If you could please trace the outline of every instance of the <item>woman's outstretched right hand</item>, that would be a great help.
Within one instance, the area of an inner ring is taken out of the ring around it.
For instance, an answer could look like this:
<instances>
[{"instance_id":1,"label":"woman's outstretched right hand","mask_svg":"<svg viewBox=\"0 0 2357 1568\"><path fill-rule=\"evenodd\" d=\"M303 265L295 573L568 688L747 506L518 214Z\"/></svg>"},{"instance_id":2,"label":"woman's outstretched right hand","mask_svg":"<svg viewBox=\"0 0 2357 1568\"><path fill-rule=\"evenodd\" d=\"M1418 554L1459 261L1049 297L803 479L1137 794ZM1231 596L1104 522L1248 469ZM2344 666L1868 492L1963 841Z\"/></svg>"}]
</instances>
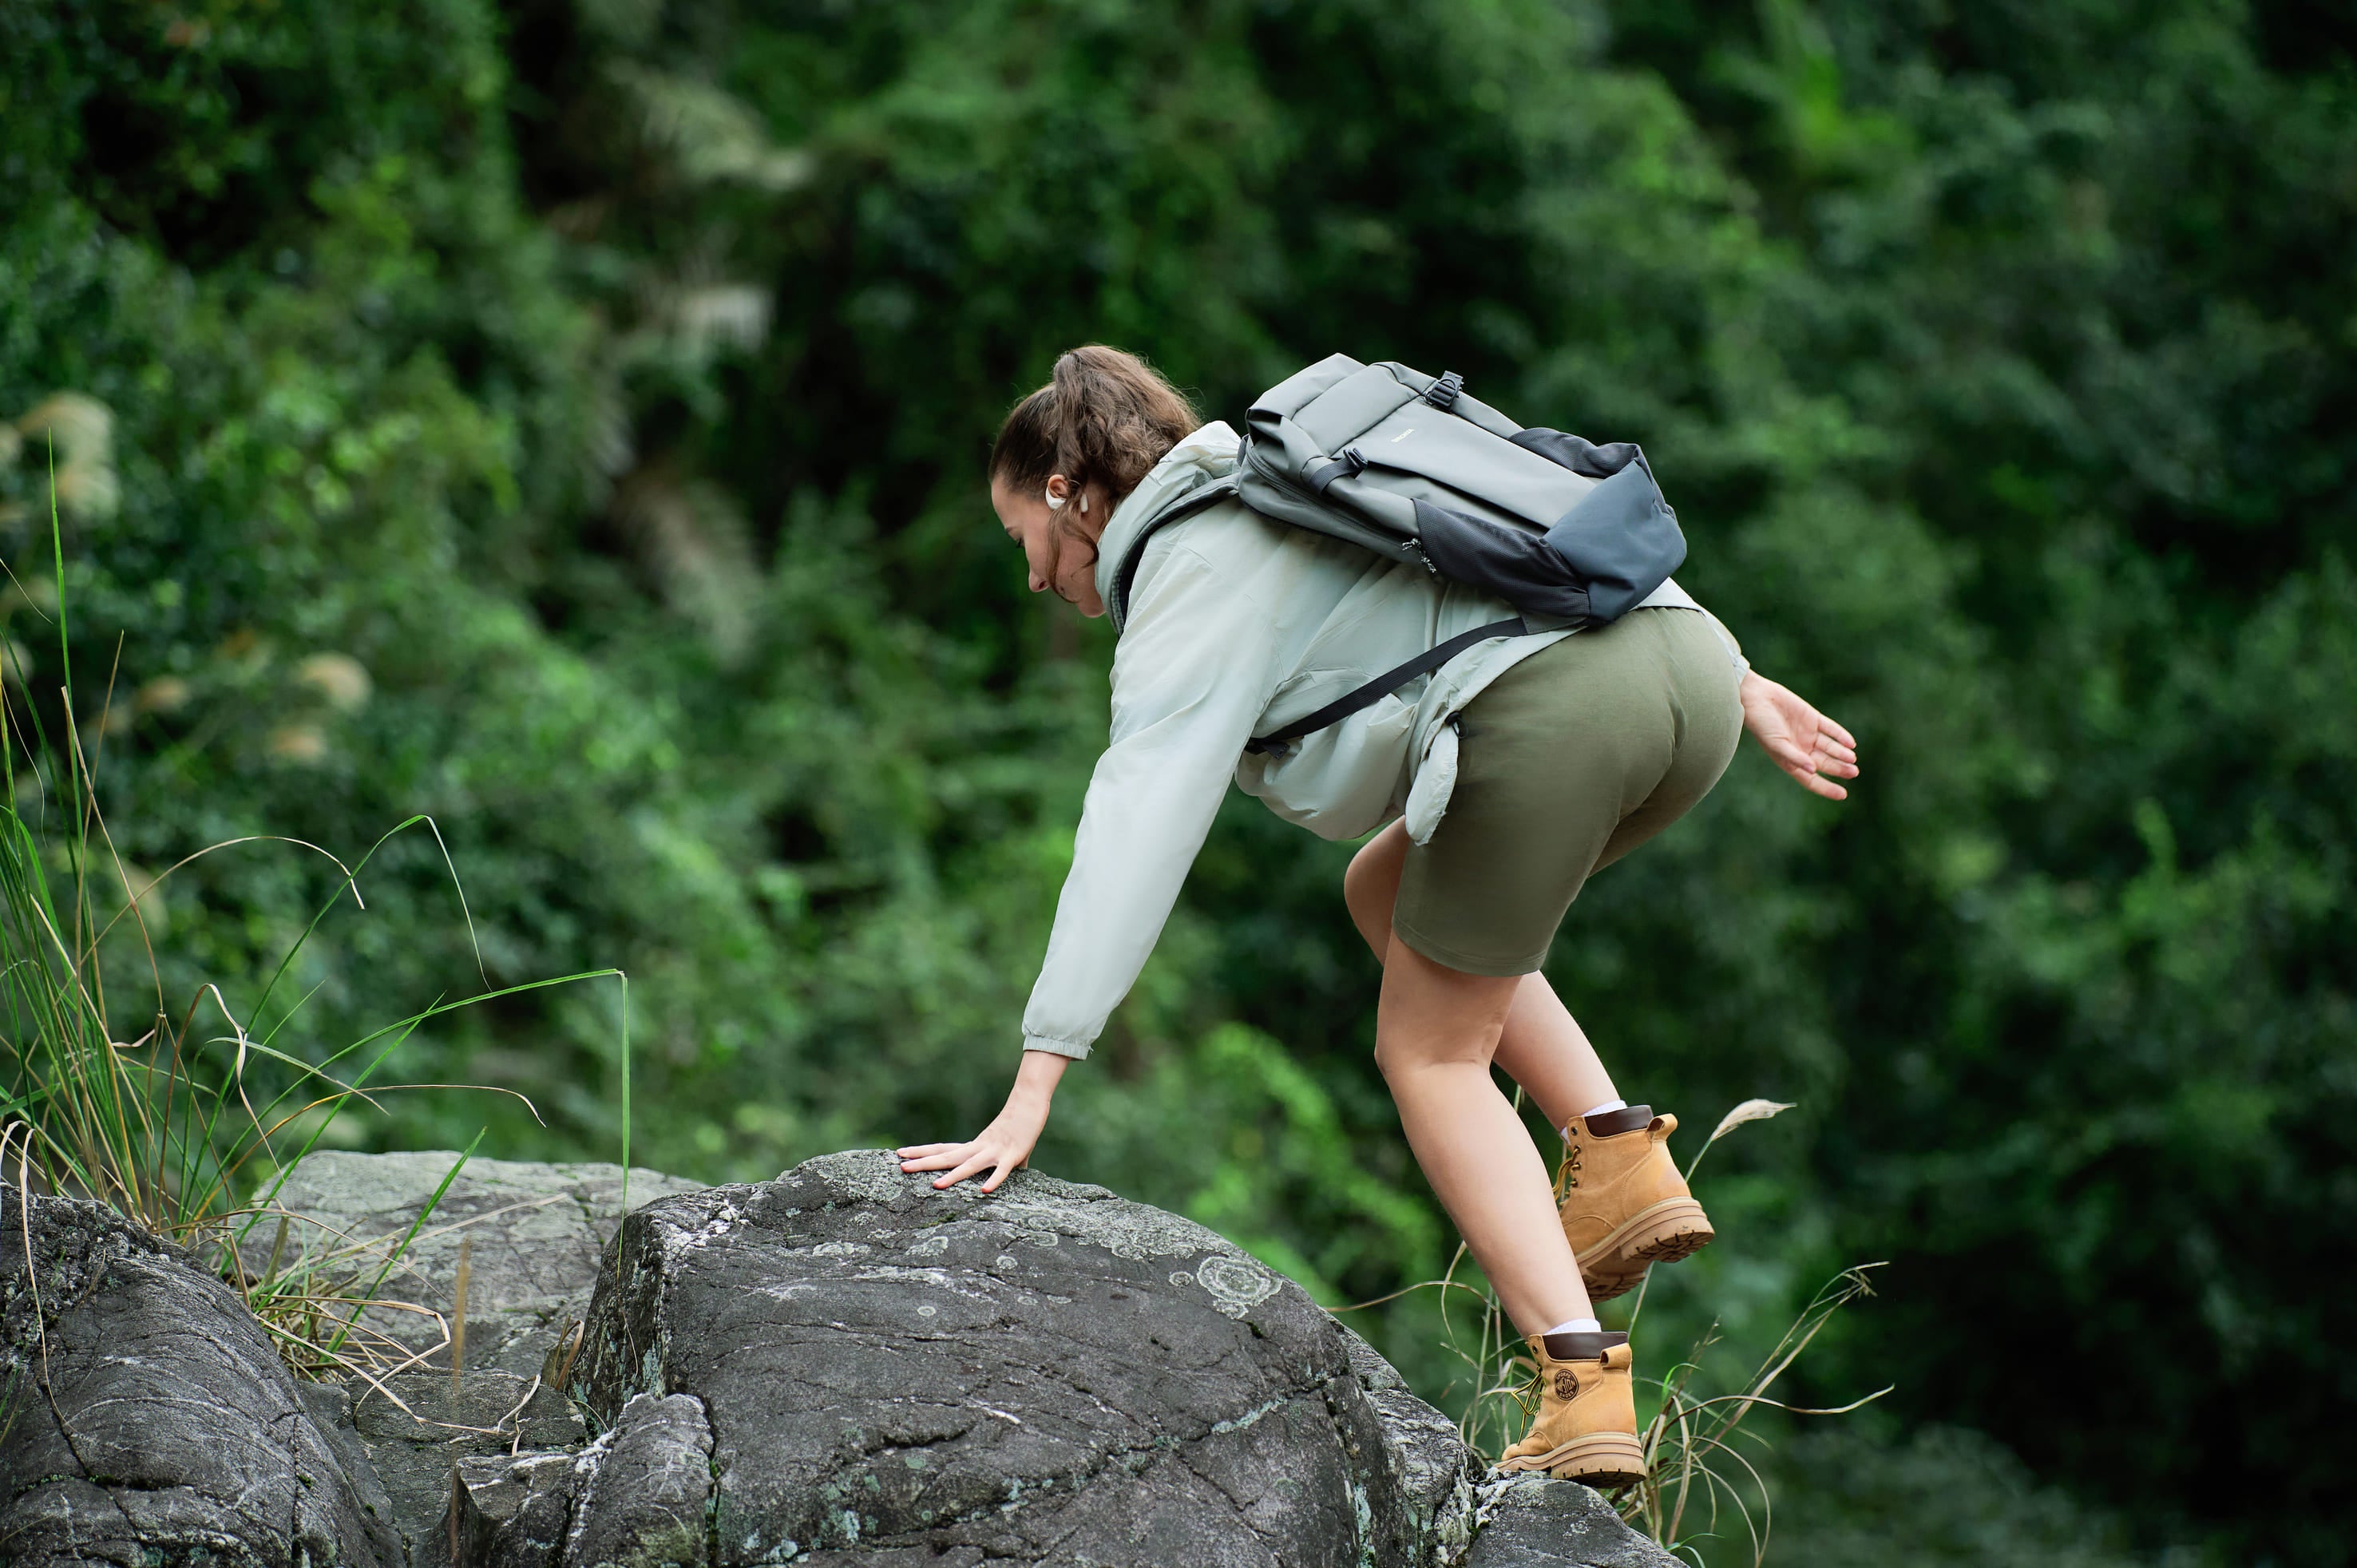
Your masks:
<instances>
[{"instance_id":1,"label":"woman's outstretched right hand","mask_svg":"<svg viewBox=\"0 0 2357 1568\"><path fill-rule=\"evenodd\" d=\"M1846 789L1835 780L1858 777L1855 739L1847 730L1788 689L1754 672L1746 672L1738 692L1745 726L1781 769L1812 792L1834 800L1846 799Z\"/></svg>"},{"instance_id":2,"label":"woman's outstretched right hand","mask_svg":"<svg viewBox=\"0 0 2357 1568\"><path fill-rule=\"evenodd\" d=\"M968 1142L902 1146L895 1151L904 1173L943 1172L932 1184L936 1189L945 1189L986 1170L991 1173L980 1187L985 1193L994 1192L1013 1170L1026 1164L1047 1121L1056 1085L1071 1058L1051 1052L1028 1049L1004 1109L977 1137Z\"/></svg>"}]
</instances>

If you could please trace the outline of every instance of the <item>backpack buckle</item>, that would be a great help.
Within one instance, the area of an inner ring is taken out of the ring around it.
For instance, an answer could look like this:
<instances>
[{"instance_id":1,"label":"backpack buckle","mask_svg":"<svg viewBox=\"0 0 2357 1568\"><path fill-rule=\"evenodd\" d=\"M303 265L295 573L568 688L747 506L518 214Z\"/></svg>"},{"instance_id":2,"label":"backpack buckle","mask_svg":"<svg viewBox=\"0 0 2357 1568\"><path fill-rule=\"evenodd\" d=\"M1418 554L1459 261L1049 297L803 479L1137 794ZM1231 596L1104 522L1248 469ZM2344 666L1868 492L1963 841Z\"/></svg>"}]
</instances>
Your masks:
<instances>
[{"instance_id":1,"label":"backpack buckle","mask_svg":"<svg viewBox=\"0 0 2357 1568\"><path fill-rule=\"evenodd\" d=\"M1370 466L1370 461L1356 446L1346 449L1329 461L1308 469L1303 477L1317 494L1322 498L1329 487L1338 479L1348 477L1355 477Z\"/></svg>"},{"instance_id":2,"label":"backpack buckle","mask_svg":"<svg viewBox=\"0 0 2357 1568\"><path fill-rule=\"evenodd\" d=\"M1443 412L1451 412L1463 388L1464 379L1458 372L1450 371L1443 374L1424 394L1424 400Z\"/></svg>"}]
</instances>

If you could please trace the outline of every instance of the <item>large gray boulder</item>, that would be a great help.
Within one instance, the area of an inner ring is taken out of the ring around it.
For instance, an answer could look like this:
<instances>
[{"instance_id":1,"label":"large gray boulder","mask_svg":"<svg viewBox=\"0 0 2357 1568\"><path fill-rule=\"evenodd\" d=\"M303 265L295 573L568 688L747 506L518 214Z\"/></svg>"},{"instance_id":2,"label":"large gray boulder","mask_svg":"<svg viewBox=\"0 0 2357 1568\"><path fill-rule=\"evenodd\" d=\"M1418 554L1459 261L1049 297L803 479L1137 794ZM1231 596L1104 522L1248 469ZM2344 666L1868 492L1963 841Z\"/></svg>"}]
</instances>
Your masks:
<instances>
[{"instance_id":1,"label":"large gray boulder","mask_svg":"<svg viewBox=\"0 0 2357 1568\"><path fill-rule=\"evenodd\" d=\"M587 1537L581 1520L554 1561L812 1564L1168 1564L1297 1568L1458 1563L1477 1522L1474 1462L1446 1421L1406 1393L1386 1366L1296 1287L1202 1227L1106 1192L1023 1171L993 1196L966 1186L941 1194L877 1150L821 1157L771 1182L687 1193L652 1203L624 1221L610 1275L601 1278L570 1389L612 1433L609 1466L661 1411L672 1453L708 1453L707 1534L699 1557L662 1510L659 1538Z\"/></svg>"},{"instance_id":2,"label":"large gray boulder","mask_svg":"<svg viewBox=\"0 0 2357 1568\"><path fill-rule=\"evenodd\" d=\"M0 1424L0 1561L25 1567L93 1563L140 1565L201 1562L290 1567L330 1563L393 1568L404 1560L386 1497L354 1440L341 1391L296 1380L239 1296L186 1251L134 1227L95 1202L36 1196L27 1213L17 1188L0 1187L0 1329L5 1407Z\"/></svg>"},{"instance_id":3,"label":"large gray boulder","mask_svg":"<svg viewBox=\"0 0 2357 1568\"><path fill-rule=\"evenodd\" d=\"M1350 1564L1353 1568L1663 1568L1673 1561L1625 1528L1593 1492L1564 1482L1485 1480L1451 1423L1411 1393L1383 1359L1290 1284L1205 1229L1099 1189L1021 1172L998 1194L938 1193L877 1150L815 1159L772 1182L710 1188L634 1169L626 1219L618 1167L470 1161L423 1225L384 1294L455 1316L457 1236L470 1235L465 1366L454 1388L445 1349L373 1386L307 1384L290 1377L236 1295L182 1253L88 1204L35 1200L33 1269L0 1269L10 1423L0 1434L0 1562L333 1563L568 1568L741 1563L901 1565ZM455 1155L314 1155L281 1194L304 1233L367 1257L407 1235ZM439 1339L431 1313L371 1313L395 1356ZM0 1244L19 1234L17 1210L0 1206ZM246 1266L267 1265L265 1234Z\"/></svg>"},{"instance_id":4,"label":"large gray boulder","mask_svg":"<svg viewBox=\"0 0 2357 1568\"><path fill-rule=\"evenodd\" d=\"M987 1197L970 1186L940 1194L877 1151L813 1160L775 1181L667 1197L627 1219L592 1309L573 1391L621 1433L647 1394L700 1410L712 1459L711 1563L1168 1563L1298 1568L1437 1562L1429 1523L1470 1491L1463 1460L1423 1477L1424 1495L1406 1494L1340 1326L1297 1289L1202 1227L1104 1192L1025 1172ZM612 1542L566 1563L624 1559Z\"/></svg>"}]
</instances>

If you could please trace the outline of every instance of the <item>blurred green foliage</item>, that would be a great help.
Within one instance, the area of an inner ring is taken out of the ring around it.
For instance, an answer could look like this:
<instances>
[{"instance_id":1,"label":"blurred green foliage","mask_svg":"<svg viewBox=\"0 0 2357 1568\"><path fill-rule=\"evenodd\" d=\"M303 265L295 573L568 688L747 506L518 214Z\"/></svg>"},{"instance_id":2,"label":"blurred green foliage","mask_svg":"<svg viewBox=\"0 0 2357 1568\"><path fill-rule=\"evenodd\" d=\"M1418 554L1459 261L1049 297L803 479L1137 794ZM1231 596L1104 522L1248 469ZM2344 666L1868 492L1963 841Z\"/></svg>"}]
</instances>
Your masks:
<instances>
[{"instance_id":1,"label":"blurred green foliage","mask_svg":"<svg viewBox=\"0 0 2357 1568\"><path fill-rule=\"evenodd\" d=\"M2357 800L2357 24L2301 0L1756 0L933 4L705 0L0 0L0 545L17 570L42 547L55 438L85 730L117 843L150 873L219 840L270 832L353 850L414 810L432 813L457 860L493 983L619 963L634 977L636 1158L712 1180L759 1176L824 1148L970 1133L1001 1095L1103 717L1107 631L1046 614L985 509L979 465L997 413L1076 340L1144 350L1221 413L1333 349L1450 370L1523 418L1646 444L1693 540L1686 581L1782 677L1859 734L1868 774L1846 806L1812 801L1749 753L1691 822L1587 891L1549 967L1631 1094L1703 1123L1753 1093L1803 1107L1730 1143L1704 1178L1723 1240L1652 1292L1648 1337L1666 1353L1720 1315L1732 1349L1758 1348L1842 1263L1892 1261L1798 1372L1830 1403L1891 1381L1890 1416L1932 1434L1871 1466L1855 1444L1784 1509L1849 1508L1909 1561L2081 1561L2112 1538L2051 1524L2053 1486L2119 1512L2144 1547L2201 1539L2247 1563L2342 1562L2357 1519L2332 1455L2357 1386L2346 1278L2357 1218L2352 801ZM1146 980L1060 1101L1041 1164L1200 1215L1340 1303L1439 1273L1450 1244L1368 1066L1374 975L1336 896L1346 854L1232 800ZM619 993L603 986L479 1008L404 1046L401 1077L522 1089L545 1126L495 1096L409 1095L338 1133L376 1146L484 1146L510 1157L617 1152ZM436 846L399 838L299 964L312 1037L340 1039L483 983ZM167 990L250 999L329 884L324 861L253 844L202 858L162 884ZM1447 1382L1426 1292L1359 1319L1434 1394ZM43 596L5 590L8 678L54 691ZM2009 1547L1917 1503L1941 1478L2027 1521ZM112 469L73 461L60 391L112 410Z\"/></svg>"}]
</instances>

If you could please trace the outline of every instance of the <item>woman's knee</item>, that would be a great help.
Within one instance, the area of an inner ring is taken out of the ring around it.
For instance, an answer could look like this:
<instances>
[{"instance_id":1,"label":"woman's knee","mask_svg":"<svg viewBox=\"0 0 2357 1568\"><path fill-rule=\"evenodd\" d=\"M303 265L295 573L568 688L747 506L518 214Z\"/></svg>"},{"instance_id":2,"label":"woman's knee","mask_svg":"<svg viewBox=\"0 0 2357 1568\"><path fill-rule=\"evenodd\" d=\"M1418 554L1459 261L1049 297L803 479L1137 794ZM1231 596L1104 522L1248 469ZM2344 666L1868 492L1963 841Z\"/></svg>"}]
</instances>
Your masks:
<instances>
[{"instance_id":1,"label":"woman's knee","mask_svg":"<svg viewBox=\"0 0 2357 1568\"><path fill-rule=\"evenodd\" d=\"M1357 852L1344 874L1344 899L1356 927L1379 960L1388 949L1390 926L1409 843L1402 822L1394 822Z\"/></svg>"},{"instance_id":2,"label":"woman's knee","mask_svg":"<svg viewBox=\"0 0 2357 1568\"><path fill-rule=\"evenodd\" d=\"M1377 1020L1376 1063L1387 1079L1395 1083L1402 1073L1443 1064L1468 1065L1486 1069L1495 1056L1521 976L1495 977L1461 972L1425 957L1403 942L1394 945L1386 966Z\"/></svg>"},{"instance_id":3,"label":"woman's knee","mask_svg":"<svg viewBox=\"0 0 2357 1568\"><path fill-rule=\"evenodd\" d=\"M1437 1067L1465 1067L1487 1071L1493 1061L1502 1035L1503 1010L1495 1016L1462 1015L1411 1022L1379 1023L1374 1058L1377 1068L1387 1082L1396 1086L1404 1076Z\"/></svg>"}]
</instances>

